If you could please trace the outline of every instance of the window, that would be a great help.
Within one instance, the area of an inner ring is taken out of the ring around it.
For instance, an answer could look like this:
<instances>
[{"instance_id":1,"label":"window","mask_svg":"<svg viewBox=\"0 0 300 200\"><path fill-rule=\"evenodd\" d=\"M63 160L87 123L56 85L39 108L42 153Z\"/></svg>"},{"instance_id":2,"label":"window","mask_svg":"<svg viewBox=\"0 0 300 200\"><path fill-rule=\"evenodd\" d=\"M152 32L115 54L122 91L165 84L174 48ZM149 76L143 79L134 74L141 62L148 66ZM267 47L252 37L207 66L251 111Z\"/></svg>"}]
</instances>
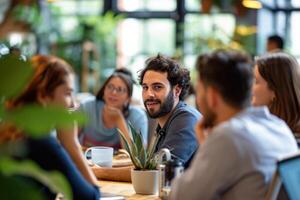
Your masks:
<instances>
[{"instance_id":1,"label":"window","mask_svg":"<svg viewBox=\"0 0 300 200\"><path fill-rule=\"evenodd\" d=\"M60 1L55 1L49 4L50 6L51 4L52 9L56 9L60 10L63 15L99 15L102 11L103 5L103 1L95 0L82 1L68 0L58 0Z\"/></svg>"},{"instance_id":2,"label":"window","mask_svg":"<svg viewBox=\"0 0 300 200\"><path fill-rule=\"evenodd\" d=\"M134 73L140 69L144 66L145 59L158 53L171 56L174 54L175 48L174 44L175 38L175 24L172 20L166 19L152 19L148 20L134 19L125 19L119 24L118 31L118 56L119 54L118 65L121 66L125 66L130 68Z\"/></svg>"},{"instance_id":3,"label":"window","mask_svg":"<svg viewBox=\"0 0 300 200\"><path fill-rule=\"evenodd\" d=\"M190 11L199 11L201 2L200 0L186 0L186 9Z\"/></svg>"},{"instance_id":4,"label":"window","mask_svg":"<svg viewBox=\"0 0 300 200\"><path fill-rule=\"evenodd\" d=\"M184 52L186 55L184 59L184 62L188 68L192 69L194 66L196 57L200 54L206 52L212 51L214 49L229 46L233 36L235 28L235 19L233 15L229 14L200 15L193 14L189 14L186 16L185 31L185 39Z\"/></svg>"},{"instance_id":5,"label":"window","mask_svg":"<svg viewBox=\"0 0 300 200\"><path fill-rule=\"evenodd\" d=\"M291 0L292 5L295 7L300 7L300 1L298 0Z\"/></svg>"},{"instance_id":6,"label":"window","mask_svg":"<svg viewBox=\"0 0 300 200\"><path fill-rule=\"evenodd\" d=\"M299 25L300 17L300 12L293 12L291 15L291 22L290 41L293 41L290 44L290 52L294 55L299 59L300 59L300 45L299 47L300 41L300 37L299 39L300 31Z\"/></svg>"},{"instance_id":7,"label":"window","mask_svg":"<svg viewBox=\"0 0 300 200\"><path fill-rule=\"evenodd\" d=\"M119 0L118 3L118 9L122 11L146 11L144 10L153 11L174 11L176 8L176 0Z\"/></svg>"}]
</instances>

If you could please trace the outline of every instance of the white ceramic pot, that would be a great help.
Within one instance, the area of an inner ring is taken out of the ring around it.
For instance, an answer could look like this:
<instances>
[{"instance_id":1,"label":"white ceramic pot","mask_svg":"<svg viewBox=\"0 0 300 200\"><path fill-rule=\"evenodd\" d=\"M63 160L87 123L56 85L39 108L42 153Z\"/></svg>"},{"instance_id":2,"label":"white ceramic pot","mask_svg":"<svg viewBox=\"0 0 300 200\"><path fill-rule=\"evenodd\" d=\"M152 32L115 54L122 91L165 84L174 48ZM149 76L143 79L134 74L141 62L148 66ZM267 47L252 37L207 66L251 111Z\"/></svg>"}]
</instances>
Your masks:
<instances>
[{"instance_id":1,"label":"white ceramic pot","mask_svg":"<svg viewBox=\"0 0 300 200\"><path fill-rule=\"evenodd\" d=\"M131 178L134 189L137 194L152 195L156 195L158 192L158 170L146 170L144 171L140 170L136 170L132 169L131 172Z\"/></svg>"}]
</instances>

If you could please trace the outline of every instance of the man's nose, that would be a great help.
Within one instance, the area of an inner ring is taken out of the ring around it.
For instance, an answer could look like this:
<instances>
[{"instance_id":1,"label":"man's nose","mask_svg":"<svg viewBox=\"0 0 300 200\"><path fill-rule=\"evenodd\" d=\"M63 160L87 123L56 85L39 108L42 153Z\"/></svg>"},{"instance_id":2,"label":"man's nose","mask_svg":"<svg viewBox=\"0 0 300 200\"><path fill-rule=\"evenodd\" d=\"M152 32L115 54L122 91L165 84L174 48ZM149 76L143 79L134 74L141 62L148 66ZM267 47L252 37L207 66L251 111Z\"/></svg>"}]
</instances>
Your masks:
<instances>
[{"instance_id":1,"label":"man's nose","mask_svg":"<svg viewBox=\"0 0 300 200\"><path fill-rule=\"evenodd\" d=\"M149 97L154 97L155 95L154 91L150 88L146 91L146 96Z\"/></svg>"}]
</instances>

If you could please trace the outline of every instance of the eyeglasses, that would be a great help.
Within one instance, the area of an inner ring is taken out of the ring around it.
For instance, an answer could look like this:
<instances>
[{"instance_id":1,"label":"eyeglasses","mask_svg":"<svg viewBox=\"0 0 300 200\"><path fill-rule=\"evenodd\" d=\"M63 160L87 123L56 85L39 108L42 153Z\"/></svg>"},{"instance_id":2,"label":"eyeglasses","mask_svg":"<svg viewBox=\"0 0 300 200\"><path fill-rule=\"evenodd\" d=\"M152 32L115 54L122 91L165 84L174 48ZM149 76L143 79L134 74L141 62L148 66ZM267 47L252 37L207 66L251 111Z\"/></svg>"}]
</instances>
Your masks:
<instances>
[{"instance_id":1,"label":"eyeglasses","mask_svg":"<svg viewBox=\"0 0 300 200\"><path fill-rule=\"evenodd\" d=\"M118 94L125 94L127 91L127 89L122 87L115 87L114 85L110 84L109 83L106 87L106 89L110 92L114 92L114 91Z\"/></svg>"}]
</instances>

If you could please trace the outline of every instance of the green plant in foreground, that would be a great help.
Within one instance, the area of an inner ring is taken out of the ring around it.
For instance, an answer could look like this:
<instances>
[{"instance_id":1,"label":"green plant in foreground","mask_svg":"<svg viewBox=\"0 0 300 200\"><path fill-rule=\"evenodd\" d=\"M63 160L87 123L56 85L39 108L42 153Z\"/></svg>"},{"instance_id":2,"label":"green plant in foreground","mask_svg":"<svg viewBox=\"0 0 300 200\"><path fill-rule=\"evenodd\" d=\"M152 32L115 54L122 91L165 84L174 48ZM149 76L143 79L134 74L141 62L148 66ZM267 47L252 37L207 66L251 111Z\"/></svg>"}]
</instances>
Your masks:
<instances>
[{"instance_id":1,"label":"green plant in foreground","mask_svg":"<svg viewBox=\"0 0 300 200\"><path fill-rule=\"evenodd\" d=\"M43 107L40 105L24 105L9 111L5 105L6 101L17 96L22 92L33 75L33 69L29 61L24 61L17 56L9 55L0 56L0 125L7 123L12 124L23 131L26 136L33 138L45 137L55 127L62 127L71 126L76 121L82 125L87 119L80 113L71 113L65 109L54 107ZM12 199L35 200L45 199L43 194L37 186L27 179L20 178L25 177L33 179L48 187L53 193L62 193L66 199L73 199L71 188L68 182L62 174L58 172L52 172L43 170L35 163L31 160L25 160L21 161L14 159L16 155L21 155L27 150L22 148L22 142L19 143L15 142L9 142L6 144L0 144L0 189L1 199ZM0 131L0 136L4 133Z\"/></svg>"},{"instance_id":2,"label":"green plant in foreground","mask_svg":"<svg viewBox=\"0 0 300 200\"><path fill-rule=\"evenodd\" d=\"M137 132L130 123L129 125L131 134L133 139L127 140L123 132L118 129L119 134L120 134L126 150L129 154L132 162L135 168L135 170L155 170L157 165L157 159L155 156L154 151L157 144L159 138L155 135L148 148L144 147L142 134Z\"/></svg>"}]
</instances>

